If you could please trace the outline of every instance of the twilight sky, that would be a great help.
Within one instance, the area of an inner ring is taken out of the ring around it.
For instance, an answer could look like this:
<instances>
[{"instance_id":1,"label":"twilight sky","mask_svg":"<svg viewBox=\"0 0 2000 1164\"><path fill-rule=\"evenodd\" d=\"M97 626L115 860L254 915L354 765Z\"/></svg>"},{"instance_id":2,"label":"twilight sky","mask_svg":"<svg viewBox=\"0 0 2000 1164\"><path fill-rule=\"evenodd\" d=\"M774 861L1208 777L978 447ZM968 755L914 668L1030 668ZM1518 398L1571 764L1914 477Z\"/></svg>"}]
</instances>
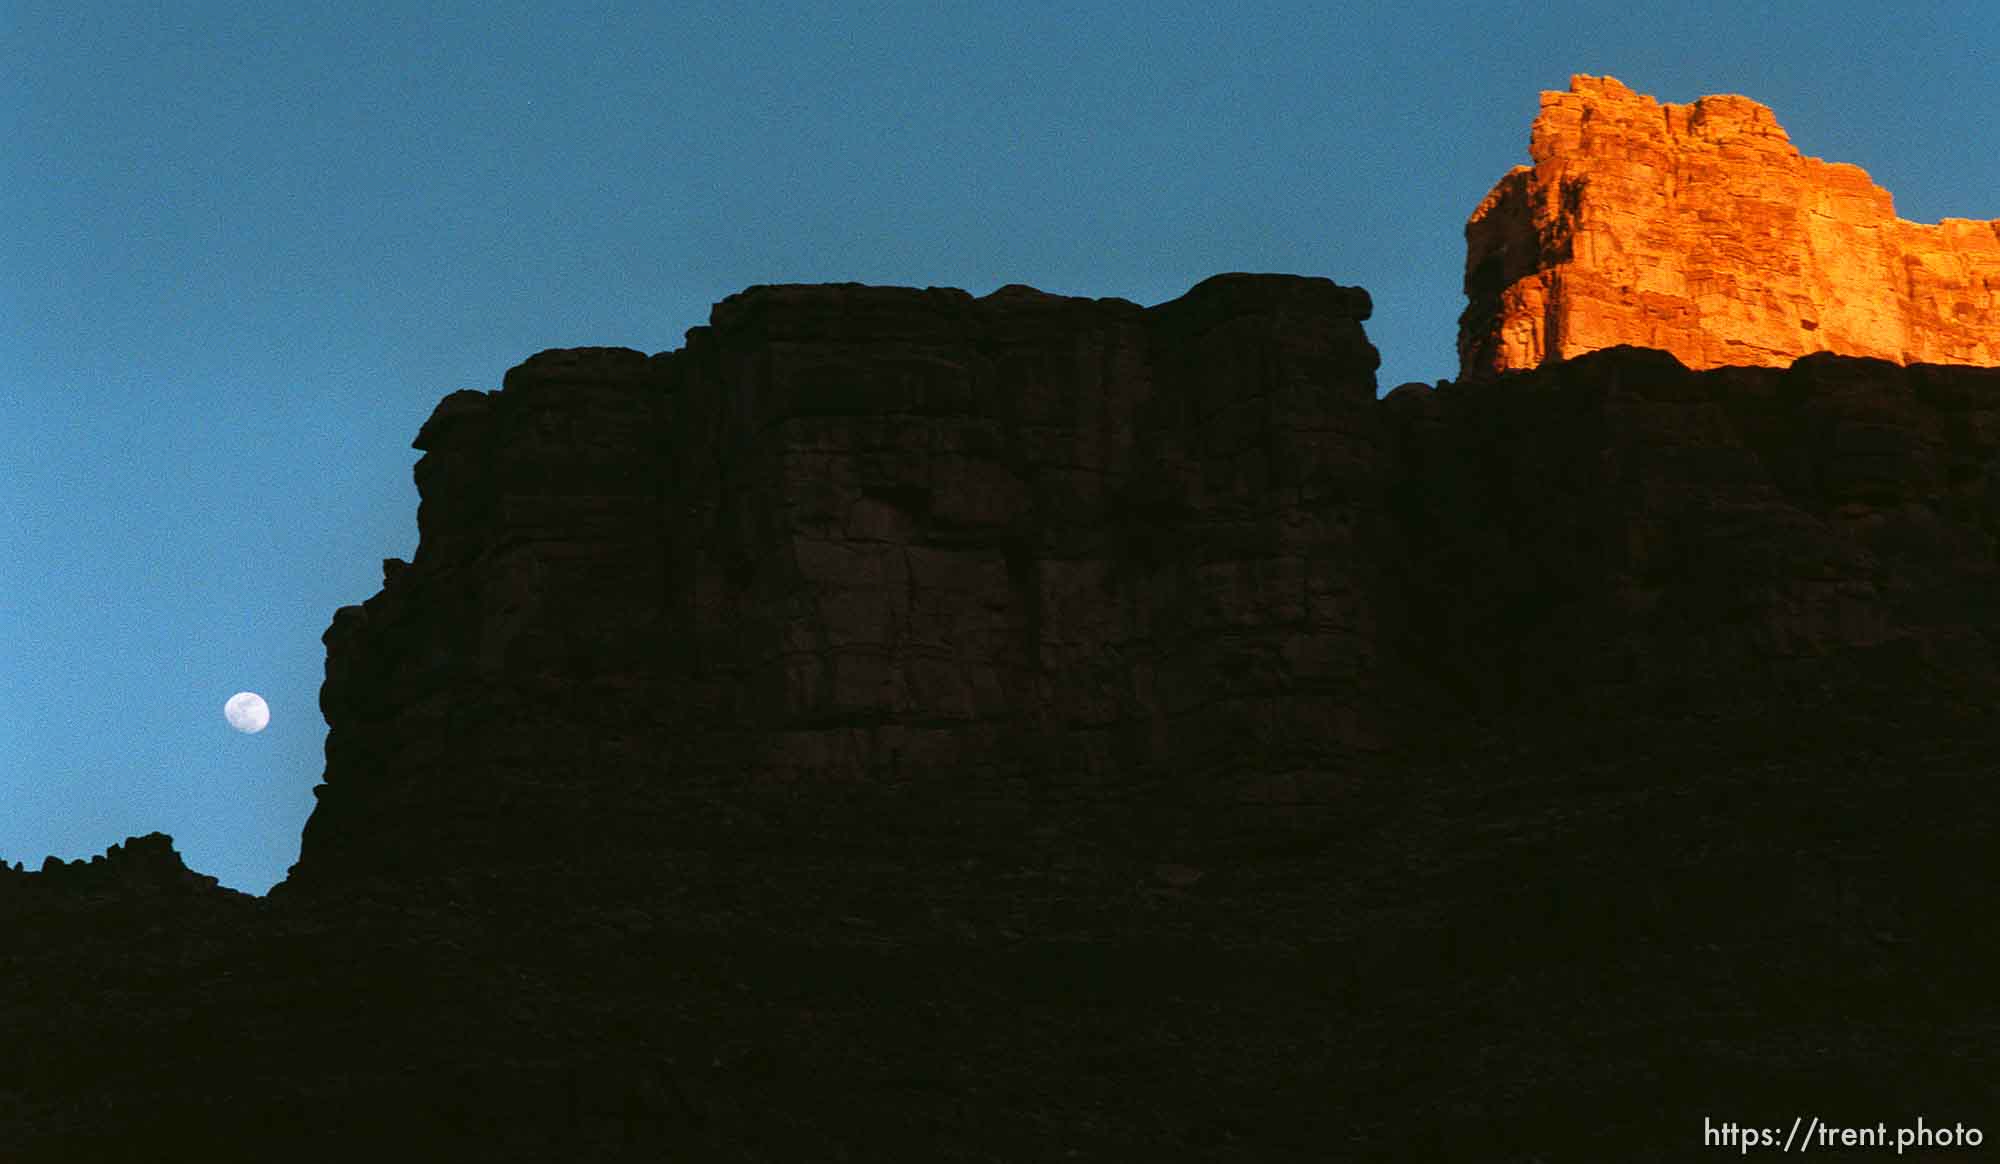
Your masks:
<instances>
[{"instance_id":1,"label":"twilight sky","mask_svg":"<svg viewBox=\"0 0 2000 1164\"><path fill-rule=\"evenodd\" d=\"M90 856L134 833L168 831L192 867L255 893L284 876L322 771L321 634L334 611L379 589L381 559L415 550L414 434L438 398L457 387L497 387L504 370L542 348L602 344L671 350L717 299L756 282L856 281L989 291L1006 283L1155 304L1222 270L1321 274L1372 292L1383 387L1453 375L1465 216L1525 149L1540 90L1565 88L1572 72L1607 73L1665 101L1739 91L1769 104L1805 153L1863 165L1911 219L2000 216L2000 5L1971 3L1218 5L828 4L55 3L7 0L0 21L0 635L0 859ZM241 688L264 694L272 722L260 735L231 732L222 703Z\"/></svg>"}]
</instances>

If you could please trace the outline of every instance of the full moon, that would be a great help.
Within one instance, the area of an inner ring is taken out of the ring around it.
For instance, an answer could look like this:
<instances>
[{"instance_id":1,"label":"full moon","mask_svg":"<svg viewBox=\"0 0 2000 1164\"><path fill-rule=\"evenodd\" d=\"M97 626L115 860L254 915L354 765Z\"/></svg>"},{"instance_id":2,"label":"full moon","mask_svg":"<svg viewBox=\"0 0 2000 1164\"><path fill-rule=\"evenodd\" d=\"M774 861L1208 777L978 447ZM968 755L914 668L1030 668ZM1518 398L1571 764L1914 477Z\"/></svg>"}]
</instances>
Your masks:
<instances>
[{"instance_id":1,"label":"full moon","mask_svg":"<svg viewBox=\"0 0 2000 1164\"><path fill-rule=\"evenodd\" d=\"M246 691L235 694L226 701L224 708L224 716L232 728L243 733L257 733L269 724L270 714L266 701L258 694Z\"/></svg>"}]
</instances>

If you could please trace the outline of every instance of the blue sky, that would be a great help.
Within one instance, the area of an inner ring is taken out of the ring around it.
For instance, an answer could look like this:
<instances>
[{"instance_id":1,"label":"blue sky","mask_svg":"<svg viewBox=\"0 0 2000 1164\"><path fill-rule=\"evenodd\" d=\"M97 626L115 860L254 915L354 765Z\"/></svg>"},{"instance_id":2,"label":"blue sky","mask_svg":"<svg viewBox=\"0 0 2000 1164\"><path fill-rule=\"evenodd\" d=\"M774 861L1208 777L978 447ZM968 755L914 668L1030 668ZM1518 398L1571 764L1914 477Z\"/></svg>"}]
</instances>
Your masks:
<instances>
[{"instance_id":1,"label":"blue sky","mask_svg":"<svg viewBox=\"0 0 2000 1164\"><path fill-rule=\"evenodd\" d=\"M321 636L335 608L376 592L381 559L415 549L414 434L440 395L497 384L505 369L541 348L600 344L671 350L716 300L754 282L843 281L991 289L1009 282L1154 304L1229 269L1321 274L1372 292L1383 387L1453 375L1465 215L1524 151L1539 95L1577 72L1608 73L1666 101L1736 91L1769 103L1805 152L1863 165L1913 219L2000 217L2000 6L1990 4L1356 5L725 4L75 4L9 0L0 19L0 595L0 858L87 857L135 832L169 831L192 866L256 893L284 875L322 770ZM269 699L272 725L258 736L231 732L221 706L239 688Z\"/></svg>"}]
</instances>

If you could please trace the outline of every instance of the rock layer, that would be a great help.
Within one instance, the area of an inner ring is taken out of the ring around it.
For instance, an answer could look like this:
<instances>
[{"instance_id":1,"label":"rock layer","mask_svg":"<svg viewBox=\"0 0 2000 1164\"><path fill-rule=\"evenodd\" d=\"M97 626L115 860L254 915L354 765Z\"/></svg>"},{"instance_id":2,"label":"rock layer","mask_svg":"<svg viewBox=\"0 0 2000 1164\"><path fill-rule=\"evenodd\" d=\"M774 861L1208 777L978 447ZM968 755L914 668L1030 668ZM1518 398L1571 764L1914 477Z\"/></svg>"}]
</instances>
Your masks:
<instances>
[{"instance_id":1,"label":"rock layer","mask_svg":"<svg viewBox=\"0 0 2000 1164\"><path fill-rule=\"evenodd\" d=\"M1467 225L1466 308L1460 323L1461 377L1484 377L1623 344L1669 351L1692 368L1782 364L1815 351L1908 363L2000 365L2000 222L1948 218L1932 226L1896 218L1891 196L1858 167L1803 156L1767 107L1737 95L1708 96L1686 105L1658 103L1610 78L1578 75L1567 92L1545 92L1530 140L1532 165L1514 168L1480 203Z\"/></svg>"}]
</instances>

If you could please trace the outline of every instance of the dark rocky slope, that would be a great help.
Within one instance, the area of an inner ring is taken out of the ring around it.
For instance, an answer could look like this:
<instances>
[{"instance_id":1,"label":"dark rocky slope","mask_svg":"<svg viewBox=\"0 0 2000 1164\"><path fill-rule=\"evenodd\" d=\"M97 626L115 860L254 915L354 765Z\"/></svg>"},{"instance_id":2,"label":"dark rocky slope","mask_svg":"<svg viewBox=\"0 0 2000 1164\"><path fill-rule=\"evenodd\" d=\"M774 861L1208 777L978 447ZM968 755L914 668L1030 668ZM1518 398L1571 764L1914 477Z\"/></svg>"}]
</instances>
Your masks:
<instances>
[{"instance_id":1,"label":"dark rocky slope","mask_svg":"<svg viewBox=\"0 0 2000 1164\"><path fill-rule=\"evenodd\" d=\"M1789 368L1689 372L1662 354L1620 348L1497 381L1375 394L1365 294L1315 279L1223 275L1168 305L848 286L755 288L724 302L679 352L548 351L509 373L503 391L448 396L420 434L421 548L327 631L327 777L291 878L263 902L193 885L171 894L3 875L0 1136L22 1158L408 1157L726 1159L1685 1159L1703 1155L1703 1119L1786 1126L1797 1113L1845 1123L1996 1121L1993 761L2000 682L2000 371L1813 357Z\"/></svg>"}]
</instances>

